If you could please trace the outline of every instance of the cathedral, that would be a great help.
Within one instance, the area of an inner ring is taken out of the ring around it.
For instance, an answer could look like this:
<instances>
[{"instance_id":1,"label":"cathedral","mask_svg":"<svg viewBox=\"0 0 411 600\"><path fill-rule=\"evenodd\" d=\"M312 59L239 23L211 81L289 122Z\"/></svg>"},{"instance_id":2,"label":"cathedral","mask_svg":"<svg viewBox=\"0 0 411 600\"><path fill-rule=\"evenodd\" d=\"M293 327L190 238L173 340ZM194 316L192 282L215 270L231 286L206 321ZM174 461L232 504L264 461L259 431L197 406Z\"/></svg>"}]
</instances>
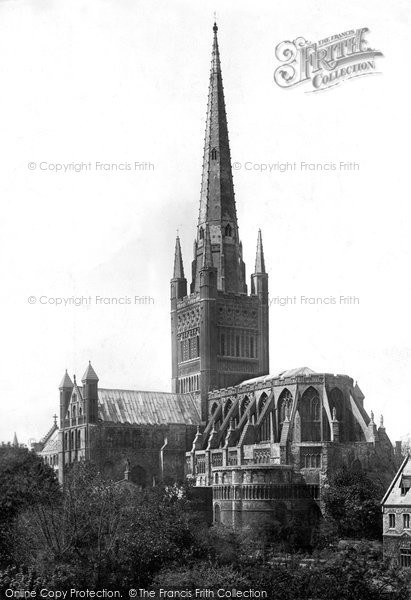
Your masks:
<instances>
[{"instance_id":1,"label":"cathedral","mask_svg":"<svg viewBox=\"0 0 411 600\"><path fill-rule=\"evenodd\" d=\"M66 372L60 385L59 423L55 423L35 449L58 471L61 482L72 462L83 460L93 461L107 478L120 480L126 477L142 488L163 481L190 479L207 500L213 520L235 528L247 528L277 520L283 521L298 513L308 524L321 513L323 489L330 474L343 465L362 470L387 485L395 472L395 455L382 420L377 424L364 408L364 396L356 382L347 375L311 371L307 366L269 375L269 319L268 276L265 263L262 232L258 231L254 270L248 287L236 211L225 102L216 24L214 24L212 54L198 223L194 242L189 285L185 273L180 241L176 239L173 276L171 280L171 346L172 374L171 393L102 388L96 372L91 364L87 366L80 384Z\"/></svg>"}]
</instances>

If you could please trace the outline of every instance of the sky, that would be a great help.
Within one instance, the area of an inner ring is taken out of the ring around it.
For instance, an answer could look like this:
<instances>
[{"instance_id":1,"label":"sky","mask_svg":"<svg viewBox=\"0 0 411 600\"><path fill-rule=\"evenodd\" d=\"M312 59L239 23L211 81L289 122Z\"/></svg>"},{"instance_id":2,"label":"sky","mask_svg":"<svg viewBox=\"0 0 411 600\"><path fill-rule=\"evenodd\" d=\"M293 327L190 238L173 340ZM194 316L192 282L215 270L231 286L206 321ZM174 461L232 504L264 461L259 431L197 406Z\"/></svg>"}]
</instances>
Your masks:
<instances>
[{"instance_id":1,"label":"sky","mask_svg":"<svg viewBox=\"0 0 411 600\"><path fill-rule=\"evenodd\" d=\"M270 373L307 365L315 371L349 374L365 393L365 409L381 415L392 442L411 433L411 406L407 382L411 365L410 323L410 244L411 212L409 206L410 81L405 67L409 44L410 8L405 1L389 5L381 0L332 4L324 0L259 1L258 5L242 0L215 2L116 0L1 0L0 5L0 160L0 199L1 354L0 387L1 402L0 441L11 441L15 431L21 443L40 439L51 426L59 404L58 387L66 368L80 379L90 359L103 387L171 391L171 357L169 295L176 231L180 234L185 270L189 274L198 210L214 10L217 14L223 76L239 224L248 278L253 268L258 228L262 231L270 291ZM385 56L376 59L379 74L348 81L326 92L310 93L310 83L283 90L274 81L276 44L302 36L313 42L359 27L368 27L367 41ZM358 163L358 170L271 170L267 165L290 162L339 165L340 161ZM336 304L302 303L301 297L336 298ZM274 298L295 297L297 302L280 307ZM357 297L355 303L339 304L340 296ZM95 300L117 298L117 304Z\"/></svg>"}]
</instances>

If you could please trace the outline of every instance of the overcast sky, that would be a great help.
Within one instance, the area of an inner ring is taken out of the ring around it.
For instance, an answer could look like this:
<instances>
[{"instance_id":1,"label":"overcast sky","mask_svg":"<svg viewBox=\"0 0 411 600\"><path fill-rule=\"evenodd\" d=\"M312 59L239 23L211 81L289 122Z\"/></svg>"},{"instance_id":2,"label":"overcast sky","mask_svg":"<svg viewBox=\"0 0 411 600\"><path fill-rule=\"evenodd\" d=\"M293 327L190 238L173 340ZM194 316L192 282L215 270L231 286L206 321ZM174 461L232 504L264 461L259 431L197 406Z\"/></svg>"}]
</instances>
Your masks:
<instances>
[{"instance_id":1,"label":"overcast sky","mask_svg":"<svg viewBox=\"0 0 411 600\"><path fill-rule=\"evenodd\" d=\"M407 382L411 371L410 322L410 77L406 67L409 50L410 10L408 3L369 0L332 4L328 1L222 2L111 0L4 0L0 2L1 154L0 195L3 207L0 221L1 331L1 403L0 440L11 440L15 430L21 442L41 438L50 427L59 402L58 386L65 369L81 378L90 359L103 387L171 391L169 292L176 228L180 232L186 274L189 270L198 209L214 9L217 17L232 159L241 165L234 173L238 216L248 278L253 268L258 227L262 228L271 297L297 296L297 304L270 309L270 373L306 365L317 371L350 374L363 390L367 410L383 416L392 442L411 431L411 406ZM350 81L324 93L309 94L310 84L285 91L273 82L276 44L302 36L313 42L358 27L369 27L368 42L385 56L375 60L380 74ZM318 163L348 161L359 163L358 171L264 172L246 169L244 165L272 164L278 161ZM80 172L43 170L39 164L92 163ZM92 296L92 303L80 306L48 304L48 299ZM300 296L338 298L335 305L303 305ZM96 163L130 163L131 170L114 172L96 169ZM94 296L132 299L129 305L97 305ZM359 305L338 305L339 295L359 297ZM134 304L134 296L151 296L153 304ZM134 170L134 162L152 163L146 170Z\"/></svg>"}]
</instances>

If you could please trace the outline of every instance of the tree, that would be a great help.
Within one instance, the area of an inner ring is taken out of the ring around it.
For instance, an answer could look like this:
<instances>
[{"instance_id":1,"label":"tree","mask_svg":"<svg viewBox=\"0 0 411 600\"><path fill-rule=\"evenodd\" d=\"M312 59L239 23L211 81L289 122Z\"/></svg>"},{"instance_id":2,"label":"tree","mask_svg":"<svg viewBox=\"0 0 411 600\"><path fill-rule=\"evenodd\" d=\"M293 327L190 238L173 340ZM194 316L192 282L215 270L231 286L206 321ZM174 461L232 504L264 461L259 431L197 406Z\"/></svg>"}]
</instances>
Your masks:
<instances>
[{"instance_id":1,"label":"tree","mask_svg":"<svg viewBox=\"0 0 411 600\"><path fill-rule=\"evenodd\" d=\"M48 580L50 589L63 589L72 587L94 589L108 588L125 589L147 585L157 571L166 565L187 560L197 553L194 533L193 518L184 488L180 486L169 486L150 488L142 492L133 483L105 481L92 463L77 463L68 472L61 502L30 507L19 516L20 552L25 564L36 573L35 579Z\"/></svg>"},{"instance_id":2,"label":"tree","mask_svg":"<svg viewBox=\"0 0 411 600\"><path fill-rule=\"evenodd\" d=\"M13 551L16 540L15 526L19 513L31 506L43 506L51 501L56 503L60 501L61 495L57 479L54 472L38 455L24 447L18 447L2 444L0 448L0 565L4 566L13 562Z\"/></svg>"},{"instance_id":3,"label":"tree","mask_svg":"<svg viewBox=\"0 0 411 600\"><path fill-rule=\"evenodd\" d=\"M323 496L325 507L326 518L331 519L336 525L338 534L342 537L359 538L380 539L382 532L382 519L380 505L380 500L383 495L383 490L372 481L363 471L349 469L344 467L333 476Z\"/></svg>"}]
</instances>

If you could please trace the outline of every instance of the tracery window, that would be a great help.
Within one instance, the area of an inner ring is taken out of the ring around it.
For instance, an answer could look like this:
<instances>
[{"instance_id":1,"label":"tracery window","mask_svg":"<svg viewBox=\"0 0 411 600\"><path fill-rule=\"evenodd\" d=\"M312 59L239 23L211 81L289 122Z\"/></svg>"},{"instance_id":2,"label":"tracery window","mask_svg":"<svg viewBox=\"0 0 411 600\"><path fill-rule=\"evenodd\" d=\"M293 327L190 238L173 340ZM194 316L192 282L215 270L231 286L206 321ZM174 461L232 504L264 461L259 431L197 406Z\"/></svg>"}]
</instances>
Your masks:
<instances>
[{"instance_id":1,"label":"tracery window","mask_svg":"<svg viewBox=\"0 0 411 600\"><path fill-rule=\"evenodd\" d=\"M299 403L299 408L301 420L301 441L321 441L321 402L317 390L310 386L304 393Z\"/></svg>"}]
</instances>

